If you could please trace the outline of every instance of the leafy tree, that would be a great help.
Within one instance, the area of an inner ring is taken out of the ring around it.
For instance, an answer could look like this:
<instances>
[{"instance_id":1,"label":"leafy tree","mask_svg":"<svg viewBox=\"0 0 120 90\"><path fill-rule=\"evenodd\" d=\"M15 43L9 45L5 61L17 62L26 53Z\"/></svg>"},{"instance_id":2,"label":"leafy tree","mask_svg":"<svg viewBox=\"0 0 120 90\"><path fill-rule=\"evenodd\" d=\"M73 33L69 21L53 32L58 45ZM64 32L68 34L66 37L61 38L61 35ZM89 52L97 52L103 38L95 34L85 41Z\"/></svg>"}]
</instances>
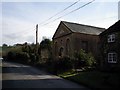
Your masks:
<instances>
[{"instance_id":1,"label":"leafy tree","mask_svg":"<svg viewBox=\"0 0 120 90\"><path fill-rule=\"evenodd\" d=\"M52 41L49 39L43 39L40 44L41 49L45 49L43 48L50 50L51 48Z\"/></svg>"},{"instance_id":2,"label":"leafy tree","mask_svg":"<svg viewBox=\"0 0 120 90\"><path fill-rule=\"evenodd\" d=\"M49 54L49 58L52 58L52 41L49 39L43 39L40 44L39 52L39 54L42 49L47 49Z\"/></svg>"},{"instance_id":3,"label":"leafy tree","mask_svg":"<svg viewBox=\"0 0 120 90\"><path fill-rule=\"evenodd\" d=\"M9 46L6 44L1 45L4 47L5 47Z\"/></svg>"},{"instance_id":4,"label":"leafy tree","mask_svg":"<svg viewBox=\"0 0 120 90\"><path fill-rule=\"evenodd\" d=\"M28 44L27 43L26 41L23 45L22 50L24 52L29 52L29 48L30 49Z\"/></svg>"}]
</instances>

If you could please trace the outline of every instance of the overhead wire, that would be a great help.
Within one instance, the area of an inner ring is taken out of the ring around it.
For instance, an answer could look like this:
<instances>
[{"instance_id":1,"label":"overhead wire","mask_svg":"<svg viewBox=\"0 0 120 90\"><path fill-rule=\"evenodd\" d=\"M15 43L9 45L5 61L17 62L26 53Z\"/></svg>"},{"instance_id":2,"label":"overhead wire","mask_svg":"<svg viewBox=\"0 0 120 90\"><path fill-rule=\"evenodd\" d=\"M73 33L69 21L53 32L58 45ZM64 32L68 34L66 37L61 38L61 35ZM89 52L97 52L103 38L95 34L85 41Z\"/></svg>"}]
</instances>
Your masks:
<instances>
[{"instance_id":1,"label":"overhead wire","mask_svg":"<svg viewBox=\"0 0 120 90\"><path fill-rule=\"evenodd\" d=\"M80 0L77 0L76 2L72 3L72 4L62 10L61 11L50 17L51 17L43 21L43 22L39 23L40 26L42 24L50 20L61 13L78 3ZM11 34L16 34L19 33L20 34L20 33L23 33L23 32L26 33L24 32L25 30L23 30L19 32L11 33ZM32 31L31 29L30 31ZM26 31L29 32L29 31ZM29 30L27 29L27 30Z\"/></svg>"},{"instance_id":2,"label":"overhead wire","mask_svg":"<svg viewBox=\"0 0 120 90\"><path fill-rule=\"evenodd\" d=\"M42 24L50 20L56 16L60 14L68 9L76 4L80 1L82 0L79 0L75 2L62 10L49 18L40 23L41 24Z\"/></svg>"},{"instance_id":3,"label":"overhead wire","mask_svg":"<svg viewBox=\"0 0 120 90\"><path fill-rule=\"evenodd\" d=\"M61 18L74 12L90 4L96 0L93 0L89 2L73 10L68 13L65 14L49 22L42 25L43 26L55 21Z\"/></svg>"},{"instance_id":4,"label":"overhead wire","mask_svg":"<svg viewBox=\"0 0 120 90\"><path fill-rule=\"evenodd\" d=\"M69 14L70 14L90 4L91 3L94 2L95 0L93 0L49 22L42 25L43 26L46 25L52 22L53 23L55 21ZM65 11L65 10L69 9L71 7L80 1L80 0L79 0L73 3L74 3L67 7L61 11L55 14L56 14L49 18L45 22L53 18L52 18ZM21 33L25 33L25 32L21 31ZM12 33L12 34L16 34L16 33ZM17 33L20 33L20 32L17 32ZM32 30L31 30L32 31ZM30 32L30 31L29 31Z\"/></svg>"},{"instance_id":5,"label":"overhead wire","mask_svg":"<svg viewBox=\"0 0 120 90\"><path fill-rule=\"evenodd\" d=\"M96 0L93 0L89 2L73 10L68 13L61 16L49 22L42 25L43 26L55 21L63 17L76 11L86 6L95 1ZM51 19L61 13L68 9L80 1L80 0L77 1L67 7L61 11L52 16L45 21L43 22L45 22ZM20 33L18 34L22 33L26 33L22 31L19 32L15 33L11 33L14 34ZM30 31L26 31L28 32L32 31L31 29ZM24 29L24 31L25 31L25 30Z\"/></svg>"}]
</instances>

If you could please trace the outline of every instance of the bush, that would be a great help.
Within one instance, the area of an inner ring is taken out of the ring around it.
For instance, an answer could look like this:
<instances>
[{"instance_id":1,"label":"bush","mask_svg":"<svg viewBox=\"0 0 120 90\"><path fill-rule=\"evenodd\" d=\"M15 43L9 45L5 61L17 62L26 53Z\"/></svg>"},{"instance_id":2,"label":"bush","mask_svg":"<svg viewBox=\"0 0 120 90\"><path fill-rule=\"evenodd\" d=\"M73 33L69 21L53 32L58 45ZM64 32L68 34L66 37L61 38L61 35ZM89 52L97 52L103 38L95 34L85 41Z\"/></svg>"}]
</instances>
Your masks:
<instances>
[{"instance_id":1,"label":"bush","mask_svg":"<svg viewBox=\"0 0 120 90\"><path fill-rule=\"evenodd\" d=\"M71 69L73 68L73 64L71 59L68 57L62 57L64 58L59 58L59 59L55 61L51 60L48 60L46 63L47 70L53 73L53 74L57 74Z\"/></svg>"},{"instance_id":2,"label":"bush","mask_svg":"<svg viewBox=\"0 0 120 90\"><path fill-rule=\"evenodd\" d=\"M72 62L69 57L62 57L64 58L60 58L57 62L57 67L59 71L65 71L71 69L72 69L72 65L73 67Z\"/></svg>"},{"instance_id":3,"label":"bush","mask_svg":"<svg viewBox=\"0 0 120 90\"><path fill-rule=\"evenodd\" d=\"M75 58L74 59L76 60L73 60L77 62L75 62L75 66L76 68L88 66L86 67L92 67L96 62L92 54L93 53L85 53L85 51L81 49L80 52L75 52L74 56Z\"/></svg>"},{"instance_id":4,"label":"bush","mask_svg":"<svg viewBox=\"0 0 120 90\"><path fill-rule=\"evenodd\" d=\"M18 52L20 53L16 53L16 60L20 61L18 62L26 63L26 64L30 62L29 59L30 61L30 57L28 53L24 52Z\"/></svg>"},{"instance_id":5,"label":"bush","mask_svg":"<svg viewBox=\"0 0 120 90\"><path fill-rule=\"evenodd\" d=\"M89 53L87 54L86 55L86 65L91 67L95 65L96 63L96 62L92 54L93 53Z\"/></svg>"},{"instance_id":6,"label":"bush","mask_svg":"<svg viewBox=\"0 0 120 90\"><path fill-rule=\"evenodd\" d=\"M72 69L73 65L71 60L69 59L71 58L65 57L61 58L58 58L60 59L53 62L55 63L51 65L54 65L52 66L53 68L52 72L53 70L56 74L59 73Z\"/></svg>"},{"instance_id":7,"label":"bush","mask_svg":"<svg viewBox=\"0 0 120 90\"><path fill-rule=\"evenodd\" d=\"M30 54L30 63L33 64L35 62L36 58L34 53L30 53L29 56Z\"/></svg>"},{"instance_id":8,"label":"bush","mask_svg":"<svg viewBox=\"0 0 120 90\"><path fill-rule=\"evenodd\" d=\"M17 52L9 51L6 57L7 59L7 60L16 62L27 63L25 64L29 63L30 57L28 53L22 52Z\"/></svg>"},{"instance_id":9,"label":"bush","mask_svg":"<svg viewBox=\"0 0 120 90\"><path fill-rule=\"evenodd\" d=\"M14 52L10 51L9 53L8 51L7 57L6 55L7 60L15 60L15 56L16 54Z\"/></svg>"}]
</instances>

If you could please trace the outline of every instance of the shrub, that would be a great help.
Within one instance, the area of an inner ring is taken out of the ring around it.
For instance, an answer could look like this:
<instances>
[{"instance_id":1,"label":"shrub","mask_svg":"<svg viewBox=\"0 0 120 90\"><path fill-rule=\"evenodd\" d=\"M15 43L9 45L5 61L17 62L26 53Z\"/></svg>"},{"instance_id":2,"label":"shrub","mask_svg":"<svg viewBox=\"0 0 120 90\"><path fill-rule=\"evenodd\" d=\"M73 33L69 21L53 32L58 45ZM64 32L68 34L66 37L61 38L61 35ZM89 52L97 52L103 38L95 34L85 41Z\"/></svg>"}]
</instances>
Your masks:
<instances>
[{"instance_id":1,"label":"shrub","mask_svg":"<svg viewBox=\"0 0 120 90\"><path fill-rule=\"evenodd\" d=\"M28 53L24 52L18 52L20 53L16 53L16 60L20 61L18 62L27 63L25 64L29 63L29 61L30 57Z\"/></svg>"},{"instance_id":2,"label":"shrub","mask_svg":"<svg viewBox=\"0 0 120 90\"><path fill-rule=\"evenodd\" d=\"M29 63L30 59L30 57L28 53L24 52L22 52L21 47L16 47L18 46L14 47L13 47L10 49L5 57L6 57L6 60L17 62L23 63L27 63L25 64Z\"/></svg>"},{"instance_id":3,"label":"shrub","mask_svg":"<svg viewBox=\"0 0 120 90\"><path fill-rule=\"evenodd\" d=\"M47 70L55 74L57 74L68 70L72 69L73 65L72 60L68 57L63 57L61 58L57 59L59 60L53 60L55 61L51 60L51 59L46 62L46 64Z\"/></svg>"},{"instance_id":4,"label":"shrub","mask_svg":"<svg viewBox=\"0 0 120 90\"><path fill-rule=\"evenodd\" d=\"M6 60L15 60L15 53L11 51L9 51L6 58L8 59Z\"/></svg>"},{"instance_id":5,"label":"shrub","mask_svg":"<svg viewBox=\"0 0 120 90\"><path fill-rule=\"evenodd\" d=\"M75 65L76 68L88 66L86 67L92 67L96 62L92 54L93 53L85 53L85 52L82 48L79 52L75 52L74 57L75 61L74 59L75 62L76 60Z\"/></svg>"},{"instance_id":6,"label":"shrub","mask_svg":"<svg viewBox=\"0 0 120 90\"><path fill-rule=\"evenodd\" d=\"M64 58L59 58L59 60L55 61L54 66L56 70L54 70L58 73L66 71L72 69L73 65L72 60L68 57L62 57Z\"/></svg>"},{"instance_id":7,"label":"shrub","mask_svg":"<svg viewBox=\"0 0 120 90\"><path fill-rule=\"evenodd\" d=\"M93 53L89 53L87 54L86 55L86 61L85 61L87 66L91 66L90 67L94 65L95 63L96 65L96 62L92 54Z\"/></svg>"},{"instance_id":8,"label":"shrub","mask_svg":"<svg viewBox=\"0 0 120 90\"><path fill-rule=\"evenodd\" d=\"M62 70L67 70L72 68L72 63L69 57L62 57L64 58L60 58L58 62L58 66L60 66L58 68Z\"/></svg>"}]
</instances>

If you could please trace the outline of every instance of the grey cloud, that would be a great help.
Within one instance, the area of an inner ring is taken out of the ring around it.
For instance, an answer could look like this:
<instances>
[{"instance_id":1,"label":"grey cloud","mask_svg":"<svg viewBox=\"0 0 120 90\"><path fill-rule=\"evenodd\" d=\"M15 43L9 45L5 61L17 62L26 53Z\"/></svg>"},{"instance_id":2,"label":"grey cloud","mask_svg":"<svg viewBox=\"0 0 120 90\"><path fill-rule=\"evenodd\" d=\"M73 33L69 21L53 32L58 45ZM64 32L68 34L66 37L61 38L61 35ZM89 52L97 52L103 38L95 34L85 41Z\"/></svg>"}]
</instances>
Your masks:
<instances>
[{"instance_id":1,"label":"grey cloud","mask_svg":"<svg viewBox=\"0 0 120 90\"><path fill-rule=\"evenodd\" d=\"M15 40L15 39L19 39L21 37L19 35L13 34L15 35L11 34L9 35L3 35L3 37Z\"/></svg>"},{"instance_id":2,"label":"grey cloud","mask_svg":"<svg viewBox=\"0 0 120 90\"><path fill-rule=\"evenodd\" d=\"M35 38L34 36L28 36L27 39L28 42L34 42Z\"/></svg>"}]
</instances>

